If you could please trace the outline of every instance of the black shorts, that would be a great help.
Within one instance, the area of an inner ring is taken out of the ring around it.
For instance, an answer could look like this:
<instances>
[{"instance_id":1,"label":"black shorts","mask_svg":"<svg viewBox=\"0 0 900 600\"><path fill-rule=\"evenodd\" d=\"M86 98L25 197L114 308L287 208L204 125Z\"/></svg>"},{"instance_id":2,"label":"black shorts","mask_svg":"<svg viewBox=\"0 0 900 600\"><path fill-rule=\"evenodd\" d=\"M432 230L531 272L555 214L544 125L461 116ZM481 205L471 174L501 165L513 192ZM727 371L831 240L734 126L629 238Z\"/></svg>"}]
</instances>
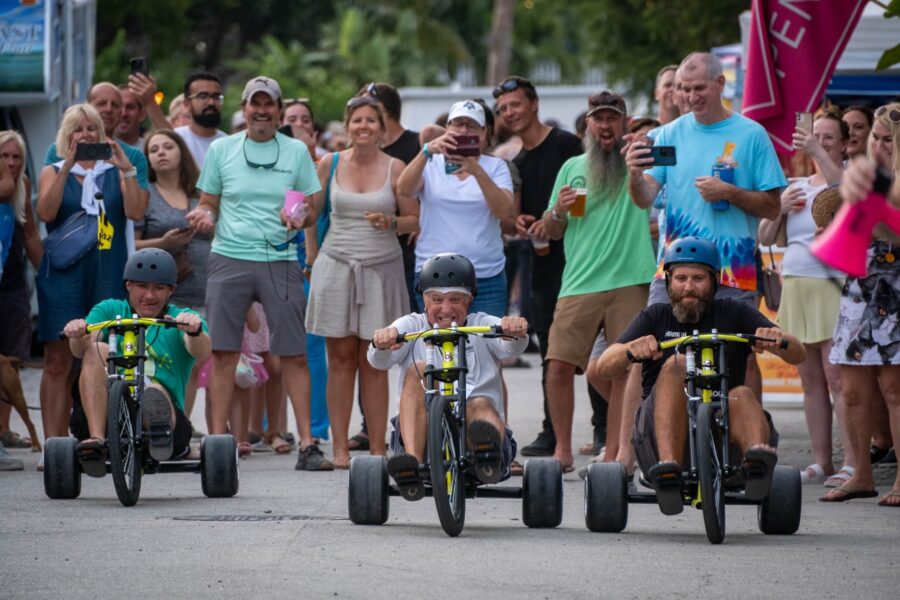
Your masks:
<instances>
[{"instance_id":1,"label":"black shorts","mask_svg":"<svg viewBox=\"0 0 900 600\"><path fill-rule=\"evenodd\" d=\"M648 397L644 399L636 413L632 435L632 442L641 471L646 473L659 462L659 455L656 441L655 426L655 385ZM773 448L777 448L779 436L769 412L764 410L770 432L768 444ZM744 450L732 443L729 446L729 454L732 464L740 464ZM683 455L685 464L689 459L689 442L686 442Z\"/></svg>"}]
</instances>

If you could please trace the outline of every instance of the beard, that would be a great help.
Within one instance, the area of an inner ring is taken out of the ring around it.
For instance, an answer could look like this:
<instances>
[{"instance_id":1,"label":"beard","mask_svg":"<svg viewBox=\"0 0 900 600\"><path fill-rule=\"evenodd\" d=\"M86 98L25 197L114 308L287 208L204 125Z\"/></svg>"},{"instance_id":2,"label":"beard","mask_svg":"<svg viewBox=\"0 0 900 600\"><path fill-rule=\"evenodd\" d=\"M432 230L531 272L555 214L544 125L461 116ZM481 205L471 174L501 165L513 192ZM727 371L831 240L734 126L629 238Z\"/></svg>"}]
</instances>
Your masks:
<instances>
[{"instance_id":1,"label":"beard","mask_svg":"<svg viewBox=\"0 0 900 600\"><path fill-rule=\"evenodd\" d=\"M678 293L670 290L670 300L674 315L679 323L688 324L694 324L699 322L712 306L715 292L711 290L704 296L700 296L695 293ZM684 299L689 297L698 300L692 305L683 304Z\"/></svg>"},{"instance_id":2,"label":"beard","mask_svg":"<svg viewBox=\"0 0 900 600\"><path fill-rule=\"evenodd\" d=\"M211 128L217 128L221 122L221 112L213 108L209 108L200 113L192 113L192 117L195 123L196 123L202 127Z\"/></svg>"},{"instance_id":3,"label":"beard","mask_svg":"<svg viewBox=\"0 0 900 600\"><path fill-rule=\"evenodd\" d=\"M619 153L625 144L623 139L617 139L612 148L608 150L602 148L596 139L589 132L583 139L584 148L588 159L588 187L593 190L618 190L624 182L627 172L624 157Z\"/></svg>"}]
</instances>

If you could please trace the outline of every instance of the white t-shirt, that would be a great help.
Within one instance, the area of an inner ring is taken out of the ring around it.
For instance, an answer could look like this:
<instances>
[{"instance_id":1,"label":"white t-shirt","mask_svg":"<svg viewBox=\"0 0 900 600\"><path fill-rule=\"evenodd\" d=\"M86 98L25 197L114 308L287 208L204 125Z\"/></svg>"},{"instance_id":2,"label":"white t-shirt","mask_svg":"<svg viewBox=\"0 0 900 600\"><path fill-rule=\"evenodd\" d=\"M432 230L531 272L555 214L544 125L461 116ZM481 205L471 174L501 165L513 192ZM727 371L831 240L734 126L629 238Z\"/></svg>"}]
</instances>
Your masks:
<instances>
[{"instance_id":1,"label":"white t-shirt","mask_svg":"<svg viewBox=\"0 0 900 600\"><path fill-rule=\"evenodd\" d=\"M499 220L492 214L479 185L473 175L461 180L456 175L447 175L445 171L445 159L443 155L435 155L429 160L423 173L424 186L418 195L421 203L420 218L421 233L416 242L416 270L420 271L425 261L438 253L451 252L463 255L471 261L475 268L477 278L493 277L504 269L505 261L502 237ZM510 172L506 162L496 157L481 155L479 163L498 187L512 192L513 188Z\"/></svg>"},{"instance_id":2,"label":"white t-shirt","mask_svg":"<svg viewBox=\"0 0 900 600\"><path fill-rule=\"evenodd\" d=\"M181 126L173 130L184 140L198 167L202 169L210 146L213 141L222 137L226 137L226 133L217 129L214 135L210 137L199 136L192 131L189 126Z\"/></svg>"},{"instance_id":3,"label":"white t-shirt","mask_svg":"<svg viewBox=\"0 0 900 600\"><path fill-rule=\"evenodd\" d=\"M489 399L502 420L505 420L502 386L499 369L499 365L502 360L516 357L523 353L528 343L528 338L524 337L515 339L497 338L486 339L474 334L468 338L466 346L466 361L468 370L466 378L467 397L485 397ZM402 390L407 370L416 361L425 361L425 341L406 342L400 349L394 351L377 349L370 345L367 352L368 361L374 368L387 371L396 364L400 366L397 389ZM425 314L414 313L399 318L389 326L397 328L401 334L426 330L430 327ZM468 314L465 326L491 326L500 324L501 319L481 312Z\"/></svg>"},{"instance_id":4,"label":"white t-shirt","mask_svg":"<svg viewBox=\"0 0 900 600\"><path fill-rule=\"evenodd\" d=\"M841 278L843 274L827 267L811 253L811 247L817 227L811 213L811 208L816 195L827 187L826 185L814 186L810 184L810 178L793 182L792 186L798 186L803 190L806 202L803 208L796 212L792 211L788 213L786 229L788 244L782 264L783 275L816 278Z\"/></svg>"}]
</instances>

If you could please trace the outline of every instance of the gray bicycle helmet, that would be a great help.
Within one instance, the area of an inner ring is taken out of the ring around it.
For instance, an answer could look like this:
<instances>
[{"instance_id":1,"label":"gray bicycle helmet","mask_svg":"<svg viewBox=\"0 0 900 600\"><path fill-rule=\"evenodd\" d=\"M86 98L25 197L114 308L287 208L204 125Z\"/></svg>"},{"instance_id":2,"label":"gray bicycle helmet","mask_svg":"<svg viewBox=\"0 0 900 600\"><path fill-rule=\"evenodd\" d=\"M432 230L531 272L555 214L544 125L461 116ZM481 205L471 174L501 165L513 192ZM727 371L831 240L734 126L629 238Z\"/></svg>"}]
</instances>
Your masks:
<instances>
[{"instance_id":1,"label":"gray bicycle helmet","mask_svg":"<svg viewBox=\"0 0 900 600\"><path fill-rule=\"evenodd\" d=\"M169 253L163 250L155 248L145 248L136 252L129 257L125 266L123 276L123 281L134 281L146 283L170 285L175 286L177 282L177 270L175 261Z\"/></svg>"},{"instance_id":2,"label":"gray bicycle helmet","mask_svg":"<svg viewBox=\"0 0 900 600\"><path fill-rule=\"evenodd\" d=\"M464 256L452 253L441 253L430 258L424 263L419 275L417 291L423 294L425 290L437 287L460 287L468 289L473 298L476 294L476 279L475 270L471 262Z\"/></svg>"}]
</instances>

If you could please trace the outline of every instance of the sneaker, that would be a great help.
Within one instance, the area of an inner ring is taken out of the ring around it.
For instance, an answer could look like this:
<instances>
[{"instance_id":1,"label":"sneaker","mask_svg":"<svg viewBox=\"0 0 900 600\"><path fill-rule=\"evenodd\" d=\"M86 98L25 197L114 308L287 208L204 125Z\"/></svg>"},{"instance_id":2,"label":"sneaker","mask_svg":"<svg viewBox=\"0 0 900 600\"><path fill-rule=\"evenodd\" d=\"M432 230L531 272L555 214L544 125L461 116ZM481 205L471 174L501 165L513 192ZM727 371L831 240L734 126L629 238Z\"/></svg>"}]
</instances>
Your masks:
<instances>
[{"instance_id":1,"label":"sneaker","mask_svg":"<svg viewBox=\"0 0 900 600\"><path fill-rule=\"evenodd\" d=\"M5 448L2 442L0 442L0 471L13 471L24 470L24 462L12 456Z\"/></svg>"},{"instance_id":2,"label":"sneaker","mask_svg":"<svg viewBox=\"0 0 900 600\"><path fill-rule=\"evenodd\" d=\"M148 432L149 450L150 455L154 460L161 461L169 460L173 453L173 434L171 421L172 415L171 403L162 391L152 387L144 388L141 398L143 410L143 418L144 426Z\"/></svg>"},{"instance_id":3,"label":"sneaker","mask_svg":"<svg viewBox=\"0 0 900 600\"><path fill-rule=\"evenodd\" d=\"M294 470L317 471L330 471L334 470L334 465L326 458L317 445L311 444L299 451L297 463Z\"/></svg>"},{"instance_id":4,"label":"sneaker","mask_svg":"<svg viewBox=\"0 0 900 600\"><path fill-rule=\"evenodd\" d=\"M556 441L555 434L551 431L544 430L540 432L532 443L522 448L520 453L524 456L534 457L539 456L552 456L555 450Z\"/></svg>"},{"instance_id":5,"label":"sneaker","mask_svg":"<svg viewBox=\"0 0 900 600\"><path fill-rule=\"evenodd\" d=\"M896 465L897 461L895 447L891 447L885 454L877 463L879 465Z\"/></svg>"}]
</instances>

